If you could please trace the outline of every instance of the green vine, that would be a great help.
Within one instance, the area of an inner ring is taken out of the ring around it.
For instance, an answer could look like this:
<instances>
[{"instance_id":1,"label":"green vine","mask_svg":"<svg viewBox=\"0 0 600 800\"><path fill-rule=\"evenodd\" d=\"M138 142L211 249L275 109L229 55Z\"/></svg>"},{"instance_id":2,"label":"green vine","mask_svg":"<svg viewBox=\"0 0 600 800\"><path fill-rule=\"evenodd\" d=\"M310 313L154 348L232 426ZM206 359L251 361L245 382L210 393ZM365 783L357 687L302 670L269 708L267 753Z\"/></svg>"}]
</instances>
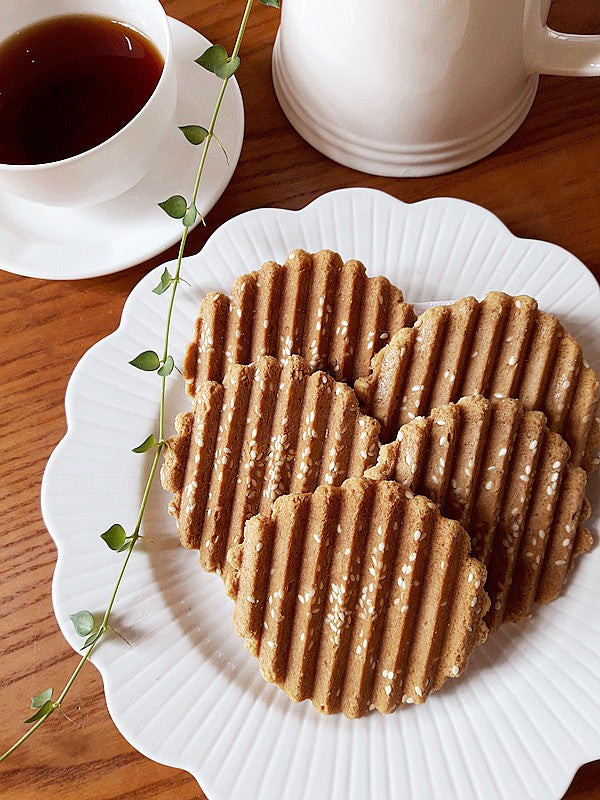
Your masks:
<instances>
[{"instance_id":1,"label":"green vine","mask_svg":"<svg viewBox=\"0 0 600 800\"><path fill-rule=\"evenodd\" d=\"M83 610L72 614L70 618L78 635L85 639L82 647L83 655L59 695L53 700L54 689L50 688L31 698L31 707L35 712L24 722L32 726L0 756L1 763L36 732L54 712L60 709L65 698L85 664L109 628L109 621L122 580L136 544L141 537L140 531L151 488L153 484L162 451L166 444L164 437L166 380L176 366L169 352L171 324L178 284L183 281L180 275L182 261L189 232L198 217L205 223L197 208L197 196L210 144L214 139L228 158L214 130L228 82L240 66L239 52L254 0L247 1L231 56L222 45L212 45L195 62L223 80L208 128L198 125L187 125L179 127L187 141L196 146L203 146L192 194L189 203L182 195L175 195L158 204L170 217L181 220L183 227L174 274L165 268L158 284L152 291L158 295L170 291L165 327L164 345L161 355L150 349L139 354L128 363L139 370L156 372L161 381L158 437L151 433L133 452L142 453L155 450L133 531L129 535L120 523L114 524L100 536L111 550L125 555L105 611L99 622L90 611ZM258 0L263 5L279 8L280 0Z\"/></svg>"}]
</instances>

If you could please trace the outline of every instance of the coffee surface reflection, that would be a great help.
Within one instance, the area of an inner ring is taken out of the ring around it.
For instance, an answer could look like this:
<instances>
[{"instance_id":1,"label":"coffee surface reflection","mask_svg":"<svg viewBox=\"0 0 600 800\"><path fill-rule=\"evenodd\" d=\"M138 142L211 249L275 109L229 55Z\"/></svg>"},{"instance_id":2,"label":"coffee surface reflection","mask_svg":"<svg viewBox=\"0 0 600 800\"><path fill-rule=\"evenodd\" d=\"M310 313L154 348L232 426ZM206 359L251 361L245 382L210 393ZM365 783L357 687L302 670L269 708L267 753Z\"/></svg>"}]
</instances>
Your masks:
<instances>
[{"instance_id":1,"label":"coffee surface reflection","mask_svg":"<svg viewBox=\"0 0 600 800\"><path fill-rule=\"evenodd\" d=\"M139 112L152 94L160 78L164 64L161 54L149 39L129 26L101 16L76 14L48 19L17 32L0 44L0 164L39 164L57 161L82 153L105 141L122 128Z\"/></svg>"}]
</instances>

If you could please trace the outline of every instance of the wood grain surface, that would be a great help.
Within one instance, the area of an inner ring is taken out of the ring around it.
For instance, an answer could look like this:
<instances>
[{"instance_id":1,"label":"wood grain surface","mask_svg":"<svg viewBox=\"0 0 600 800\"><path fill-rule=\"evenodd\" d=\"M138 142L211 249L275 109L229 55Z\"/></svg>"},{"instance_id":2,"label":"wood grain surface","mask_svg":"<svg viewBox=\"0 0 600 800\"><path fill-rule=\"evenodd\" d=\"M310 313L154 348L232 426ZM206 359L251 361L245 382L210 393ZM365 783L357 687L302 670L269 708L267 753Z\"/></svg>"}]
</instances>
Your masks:
<instances>
[{"instance_id":1,"label":"wood grain surface","mask_svg":"<svg viewBox=\"0 0 600 800\"><path fill-rule=\"evenodd\" d=\"M600 277L600 79L542 78L536 102L524 125L501 149L479 163L445 176L415 179L374 178L332 163L309 146L292 129L277 104L270 77L270 54L278 22L278 12L258 5L251 16L238 74L246 109L246 135L240 163L229 187L207 219L207 229L197 228L191 236L188 253L197 252L214 229L232 216L255 207L270 206L298 209L328 189L360 185L380 188L409 203L435 196L455 196L483 205L499 216L515 235L549 240L570 250ZM88 348L117 327L125 299L138 280L153 267L175 256L175 248L143 264L114 276L78 282L47 282L0 273L0 384L1 388L0 487L0 752L23 732L30 697L48 686L63 687L78 659L59 632L51 606L51 583L56 551L40 517L40 483L47 458L65 432L64 393L71 371ZM87 664L63 706L66 718L57 712L26 745L0 766L0 799L61 798L65 800L189 800L206 797L189 774L154 763L139 755L117 731L108 714L98 672ZM165 0L166 12L203 32L210 40L232 47L244 0ZM555 0L550 21L559 29L583 33L600 33L600 3L596 0ZM565 797L574 800L600 799L600 761L580 769Z\"/></svg>"}]
</instances>

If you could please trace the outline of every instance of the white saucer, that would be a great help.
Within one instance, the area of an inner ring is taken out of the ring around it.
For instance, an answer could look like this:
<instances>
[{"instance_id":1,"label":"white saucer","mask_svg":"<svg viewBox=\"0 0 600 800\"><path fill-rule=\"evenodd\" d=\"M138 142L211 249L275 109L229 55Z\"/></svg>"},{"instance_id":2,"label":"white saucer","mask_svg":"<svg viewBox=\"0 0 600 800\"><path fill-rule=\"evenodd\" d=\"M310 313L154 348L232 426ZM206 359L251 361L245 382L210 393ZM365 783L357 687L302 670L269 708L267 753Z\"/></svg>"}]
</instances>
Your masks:
<instances>
[{"instance_id":1,"label":"white saucer","mask_svg":"<svg viewBox=\"0 0 600 800\"><path fill-rule=\"evenodd\" d=\"M156 167L137 185L116 199L84 208L56 208L29 202L0 190L0 269L30 277L67 280L94 277L113 273L142 262L166 249L179 240L182 232L181 222L168 217L156 204L173 194L191 195L202 148L190 145L178 129L182 124L208 125L222 81L196 64L194 60L212 43L202 35L178 20L170 19L178 72L178 101L172 127L156 157ZM203 216L207 214L219 198L230 180L240 155L244 128L243 102L237 82L233 79L229 83L222 105L216 131L228 155L229 165L218 145L211 145L199 191L197 206Z\"/></svg>"}]
</instances>

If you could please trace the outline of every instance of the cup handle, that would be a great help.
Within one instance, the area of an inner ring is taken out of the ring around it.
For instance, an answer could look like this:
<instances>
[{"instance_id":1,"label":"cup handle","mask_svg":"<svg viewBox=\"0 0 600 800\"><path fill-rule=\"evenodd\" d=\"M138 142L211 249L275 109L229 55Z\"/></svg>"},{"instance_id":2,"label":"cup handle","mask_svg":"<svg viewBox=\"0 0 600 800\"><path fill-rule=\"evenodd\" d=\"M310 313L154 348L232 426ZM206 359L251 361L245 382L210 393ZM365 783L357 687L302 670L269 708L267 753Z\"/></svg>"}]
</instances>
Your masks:
<instances>
[{"instance_id":1,"label":"cup handle","mask_svg":"<svg viewBox=\"0 0 600 800\"><path fill-rule=\"evenodd\" d=\"M548 0L527 0L525 24L525 59L527 68L530 73L569 76L600 76L600 35L582 35L557 32L546 25L546 20L549 4Z\"/></svg>"}]
</instances>

